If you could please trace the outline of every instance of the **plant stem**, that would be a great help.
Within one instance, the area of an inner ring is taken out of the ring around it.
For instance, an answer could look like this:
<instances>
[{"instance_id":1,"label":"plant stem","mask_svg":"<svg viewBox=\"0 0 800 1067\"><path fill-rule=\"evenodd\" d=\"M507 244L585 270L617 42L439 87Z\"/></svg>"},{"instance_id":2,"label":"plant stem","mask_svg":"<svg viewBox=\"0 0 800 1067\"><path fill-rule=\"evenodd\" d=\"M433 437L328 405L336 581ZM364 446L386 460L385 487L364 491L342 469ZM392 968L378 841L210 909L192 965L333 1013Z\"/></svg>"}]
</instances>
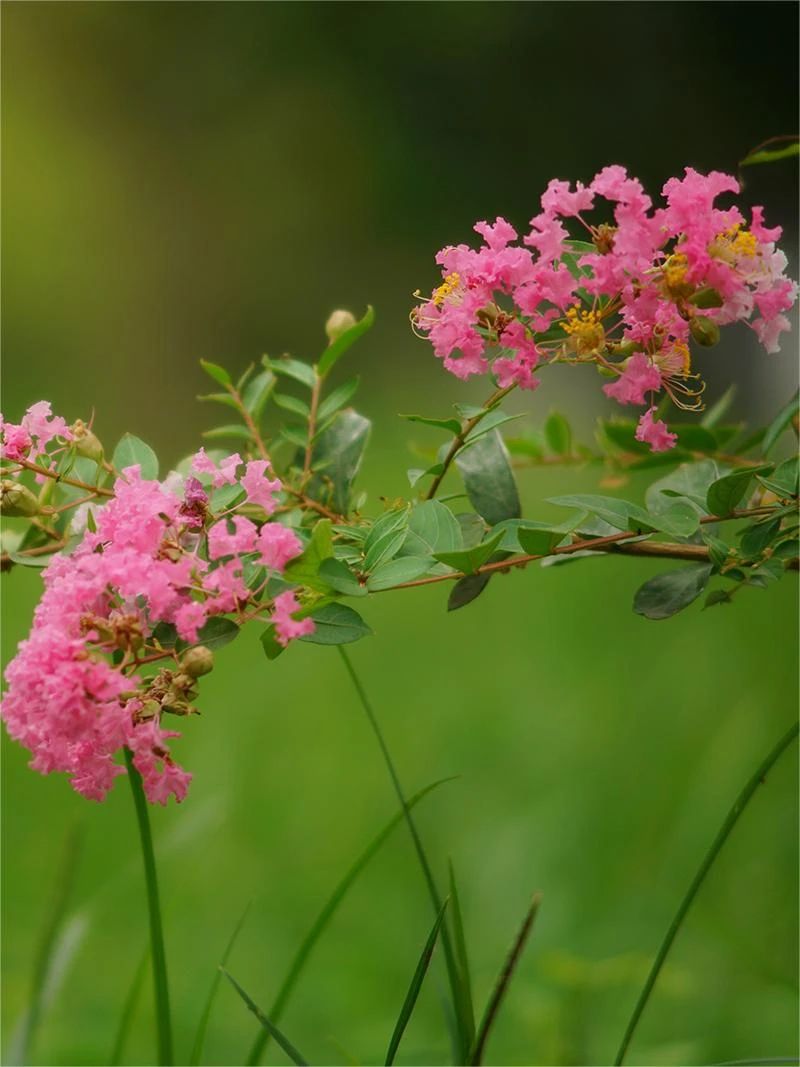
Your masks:
<instances>
[{"instance_id":1,"label":"plant stem","mask_svg":"<svg viewBox=\"0 0 800 1067\"><path fill-rule=\"evenodd\" d=\"M426 500L433 499L451 464L459 450L463 447L467 436L498 403L515 388L517 384L513 384L505 388L496 390L483 406L484 410L474 417L464 420L460 429L453 439L449 450L442 463L442 470L433 480L425 497Z\"/></svg>"},{"instance_id":2,"label":"plant stem","mask_svg":"<svg viewBox=\"0 0 800 1067\"><path fill-rule=\"evenodd\" d=\"M419 861L435 913L438 915L442 908L443 903L437 888L430 865L404 793L393 761L379 724L363 686L345 649L340 645L338 650L377 740L389 773L394 789L400 803ZM461 1061L465 1062L473 1036L464 1032L464 1019L460 1006L462 1002L459 973L448 927L445 922L441 929L441 937L444 950L455 1016L458 1022L459 1037L462 1045L460 1051Z\"/></svg>"},{"instance_id":3,"label":"plant stem","mask_svg":"<svg viewBox=\"0 0 800 1067\"><path fill-rule=\"evenodd\" d=\"M735 801L702 861L667 930L627 1026L614 1063L615 1067L622 1065L631 1040L677 934L702 884L742 813L770 770L784 752L798 735L798 725L796 721L789 730L785 733L758 767L746 784Z\"/></svg>"},{"instance_id":4,"label":"plant stem","mask_svg":"<svg viewBox=\"0 0 800 1067\"><path fill-rule=\"evenodd\" d=\"M489 574L508 571L551 556L568 555L584 551L609 551L615 554L682 559L704 562L710 559L709 551L701 546L640 540L643 535L638 531L621 531L607 536L587 538L554 548L548 553L523 555L485 564L477 569L473 574ZM456 581L466 576L465 572L453 571L446 574L428 576L399 584L376 592L392 591L449 581ZM705 516L699 520L702 525L767 514L780 509L770 506L733 512L724 516ZM797 560L789 560L785 563L788 569L798 569Z\"/></svg>"},{"instance_id":5,"label":"plant stem","mask_svg":"<svg viewBox=\"0 0 800 1067\"><path fill-rule=\"evenodd\" d=\"M140 775L133 762L133 753L126 747L124 752L140 834L150 925L150 935L159 1059L160 1067L169 1067L173 1062L172 1034L167 971L155 860L147 803Z\"/></svg>"}]
</instances>

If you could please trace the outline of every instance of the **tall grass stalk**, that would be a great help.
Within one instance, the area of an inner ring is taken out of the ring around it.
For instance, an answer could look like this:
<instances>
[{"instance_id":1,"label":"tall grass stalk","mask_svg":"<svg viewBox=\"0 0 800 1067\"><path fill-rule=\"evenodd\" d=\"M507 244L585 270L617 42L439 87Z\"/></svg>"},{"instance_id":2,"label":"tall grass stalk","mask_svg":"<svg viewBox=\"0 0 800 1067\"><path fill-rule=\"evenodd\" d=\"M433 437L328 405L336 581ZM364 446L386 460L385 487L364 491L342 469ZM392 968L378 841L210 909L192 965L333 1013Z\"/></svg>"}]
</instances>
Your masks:
<instances>
[{"instance_id":1,"label":"tall grass stalk","mask_svg":"<svg viewBox=\"0 0 800 1067\"><path fill-rule=\"evenodd\" d=\"M430 865L392 758L379 723L362 684L345 649L340 644L337 648L379 745L413 842L436 916L441 912L443 905ZM447 923L441 927L441 940L444 951L453 1008L457 1024L459 1041L458 1057L460 1062L466 1062L474 1036L470 1031L470 1024L463 1011L466 1000L462 987L462 977L460 973Z\"/></svg>"},{"instance_id":2,"label":"tall grass stalk","mask_svg":"<svg viewBox=\"0 0 800 1067\"><path fill-rule=\"evenodd\" d=\"M749 802L768 773L783 753L797 737L799 727L796 721L776 744L760 764L740 792L697 870L666 932L627 1026L614 1062L615 1067L622 1065L635 1031L675 939L698 892L721 850Z\"/></svg>"},{"instance_id":3,"label":"tall grass stalk","mask_svg":"<svg viewBox=\"0 0 800 1067\"><path fill-rule=\"evenodd\" d=\"M149 817L148 804L144 792L140 775L133 762L133 754L126 747L125 757L140 835L150 926L150 950L152 965L159 1063L163 1067L170 1067L173 1063L173 1045L166 958L164 946L163 929L155 861Z\"/></svg>"}]
</instances>

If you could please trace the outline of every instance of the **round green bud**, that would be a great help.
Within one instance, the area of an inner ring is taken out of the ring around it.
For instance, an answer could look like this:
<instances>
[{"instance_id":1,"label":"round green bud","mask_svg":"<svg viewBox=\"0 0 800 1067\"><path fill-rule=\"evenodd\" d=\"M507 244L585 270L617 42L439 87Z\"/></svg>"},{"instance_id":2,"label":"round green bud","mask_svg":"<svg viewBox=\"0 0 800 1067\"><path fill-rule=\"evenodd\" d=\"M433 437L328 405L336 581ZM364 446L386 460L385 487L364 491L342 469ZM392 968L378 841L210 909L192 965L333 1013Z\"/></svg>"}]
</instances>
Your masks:
<instances>
[{"instance_id":1,"label":"round green bud","mask_svg":"<svg viewBox=\"0 0 800 1067\"><path fill-rule=\"evenodd\" d=\"M692 338L699 344L705 347L710 347L717 344L720 339L720 331L718 325L711 319L706 316L696 315L690 319L690 330Z\"/></svg>"},{"instance_id":2,"label":"round green bud","mask_svg":"<svg viewBox=\"0 0 800 1067\"><path fill-rule=\"evenodd\" d=\"M76 453L80 456L92 460L96 463L102 462L104 454L103 445L93 432L82 420L78 419L72 426L73 442Z\"/></svg>"},{"instance_id":3,"label":"round green bud","mask_svg":"<svg viewBox=\"0 0 800 1067\"><path fill-rule=\"evenodd\" d=\"M197 678L208 673L213 669L214 663L213 652L205 646L199 645L186 651L181 658L180 663L181 670L192 678Z\"/></svg>"},{"instance_id":4,"label":"round green bud","mask_svg":"<svg viewBox=\"0 0 800 1067\"><path fill-rule=\"evenodd\" d=\"M36 496L25 486L10 479L3 479L0 485L0 513L12 517L30 517L36 515L40 512L40 505Z\"/></svg>"},{"instance_id":5,"label":"round green bud","mask_svg":"<svg viewBox=\"0 0 800 1067\"><path fill-rule=\"evenodd\" d=\"M721 307L724 302L720 293L712 287L707 286L699 289L689 298L689 303L701 309L716 308Z\"/></svg>"},{"instance_id":6,"label":"round green bud","mask_svg":"<svg viewBox=\"0 0 800 1067\"><path fill-rule=\"evenodd\" d=\"M356 324L356 320L352 313L343 309L336 309L329 317L325 325L325 331L331 344L335 341Z\"/></svg>"}]
</instances>

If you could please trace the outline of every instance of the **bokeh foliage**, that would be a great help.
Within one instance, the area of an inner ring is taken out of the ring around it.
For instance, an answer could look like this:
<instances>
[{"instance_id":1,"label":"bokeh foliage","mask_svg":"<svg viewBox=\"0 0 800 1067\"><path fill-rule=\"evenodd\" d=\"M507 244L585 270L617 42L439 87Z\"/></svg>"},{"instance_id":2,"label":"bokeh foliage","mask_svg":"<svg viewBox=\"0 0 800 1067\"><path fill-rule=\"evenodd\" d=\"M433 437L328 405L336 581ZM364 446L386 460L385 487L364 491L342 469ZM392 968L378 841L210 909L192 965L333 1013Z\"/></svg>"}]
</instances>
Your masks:
<instances>
[{"instance_id":1,"label":"bokeh foliage","mask_svg":"<svg viewBox=\"0 0 800 1067\"><path fill-rule=\"evenodd\" d=\"M3 10L4 408L11 416L44 394L69 417L98 411L97 430L110 440L129 428L175 458L190 450L210 413L191 398L205 387L197 357L243 366L264 351L319 351L322 320L334 305L377 306L379 321L356 355L366 410L380 428L363 477L371 497L406 493L406 441L433 442L434 434L388 417L399 411L438 410L453 390L427 348L407 332L410 290L430 283L434 249L467 236L472 219L499 213L524 224L551 175L587 177L605 162L622 161L653 186L684 163L729 170L759 140L796 128L796 10L788 4L70 4L10 4ZM451 772L461 777L424 800L417 814L444 883L446 857L455 860L478 990L485 994L534 888L545 895L535 934L489 1051L493 1062L599 1062L610 1059L663 928L733 795L796 710L796 586L744 593L735 605L652 624L630 614L632 593L654 570L645 560L611 559L499 578L476 606L446 617L442 590L413 590L375 599L364 612L377 635L353 651L410 791ZM299 939L338 877L395 810L385 773L334 651L303 646L267 665L253 632L225 651L204 687L203 718L188 724L181 747L197 776L186 805L155 813L179 1046L187 1050L213 969L248 898L256 898L230 966L252 994L268 1003ZM796 1052L796 761L779 766L732 838L685 929L637 1039L630 1062L704 1062ZM4 741L4 1032L9 1035L26 1002L32 962L67 829L80 819L87 834L72 905L88 918L87 933L40 1036L37 1062L106 1063L120 1011L147 937L131 801L121 788L98 810L71 794L63 780L30 774L22 751ZM398 831L339 913L286 1015L286 1028L317 1061L381 1056L432 917L408 842ZM766 418L777 408L795 371L789 354L765 358L744 335L738 347L708 356L710 392L740 380L739 413ZM212 1063L236 1063L249 1046L254 1026L227 988L217 1003L206 1049ZM435 981L424 991L398 1059L438 1062L446 1053ZM748 173L747 194L792 229L795 181L791 163ZM4 596L3 659L26 632L39 579L20 567L8 577ZM521 478L526 514L548 495L597 491L594 471L535 470ZM595 411L571 375L532 401L539 426L553 401L590 427ZM144 997L128 1052L132 1063L152 1056L150 1008ZM770 72L750 60L754 26L770 41Z\"/></svg>"}]
</instances>

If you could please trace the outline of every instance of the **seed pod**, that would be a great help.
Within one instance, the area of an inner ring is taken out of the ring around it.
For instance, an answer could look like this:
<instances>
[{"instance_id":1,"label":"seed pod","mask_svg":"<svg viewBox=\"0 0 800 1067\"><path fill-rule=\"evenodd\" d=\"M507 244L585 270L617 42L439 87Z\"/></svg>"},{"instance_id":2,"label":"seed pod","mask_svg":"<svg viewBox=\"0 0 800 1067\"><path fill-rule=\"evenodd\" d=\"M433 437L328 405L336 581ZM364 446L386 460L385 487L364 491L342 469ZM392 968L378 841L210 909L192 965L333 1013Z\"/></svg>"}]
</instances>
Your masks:
<instances>
[{"instance_id":1,"label":"seed pod","mask_svg":"<svg viewBox=\"0 0 800 1067\"><path fill-rule=\"evenodd\" d=\"M343 309L336 309L329 317L325 325L325 331L331 344L355 324L356 320L352 313Z\"/></svg>"},{"instance_id":2,"label":"seed pod","mask_svg":"<svg viewBox=\"0 0 800 1067\"><path fill-rule=\"evenodd\" d=\"M11 517L30 517L40 513L40 506L37 497L25 486L11 479L3 479L0 485L0 514Z\"/></svg>"},{"instance_id":3,"label":"seed pod","mask_svg":"<svg viewBox=\"0 0 800 1067\"><path fill-rule=\"evenodd\" d=\"M82 420L77 419L72 427L73 441L76 452L79 456L87 458L97 463L102 462L104 454L103 445L93 432Z\"/></svg>"},{"instance_id":4,"label":"seed pod","mask_svg":"<svg viewBox=\"0 0 800 1067\"><path fill-rule=\"evenodd\" d=\"M692 338L699 344L705 347L710 347L717 344L720 339L720 331L718 326L713 320L706 316L696 315L690 319L690 330Z\"/></svg>"},{"instance_id":5,"label":"seed pod","mask_svg":"<svg viewBox=\"0 0 800 1067\"><path fill-rule=\"evenodd\" d=\"M180 664L181 670L194 679L206 674L213 670L214 660L213 652L205 646L199 645L186 651L181 658Z\"/></svg>"}]
</instances>

